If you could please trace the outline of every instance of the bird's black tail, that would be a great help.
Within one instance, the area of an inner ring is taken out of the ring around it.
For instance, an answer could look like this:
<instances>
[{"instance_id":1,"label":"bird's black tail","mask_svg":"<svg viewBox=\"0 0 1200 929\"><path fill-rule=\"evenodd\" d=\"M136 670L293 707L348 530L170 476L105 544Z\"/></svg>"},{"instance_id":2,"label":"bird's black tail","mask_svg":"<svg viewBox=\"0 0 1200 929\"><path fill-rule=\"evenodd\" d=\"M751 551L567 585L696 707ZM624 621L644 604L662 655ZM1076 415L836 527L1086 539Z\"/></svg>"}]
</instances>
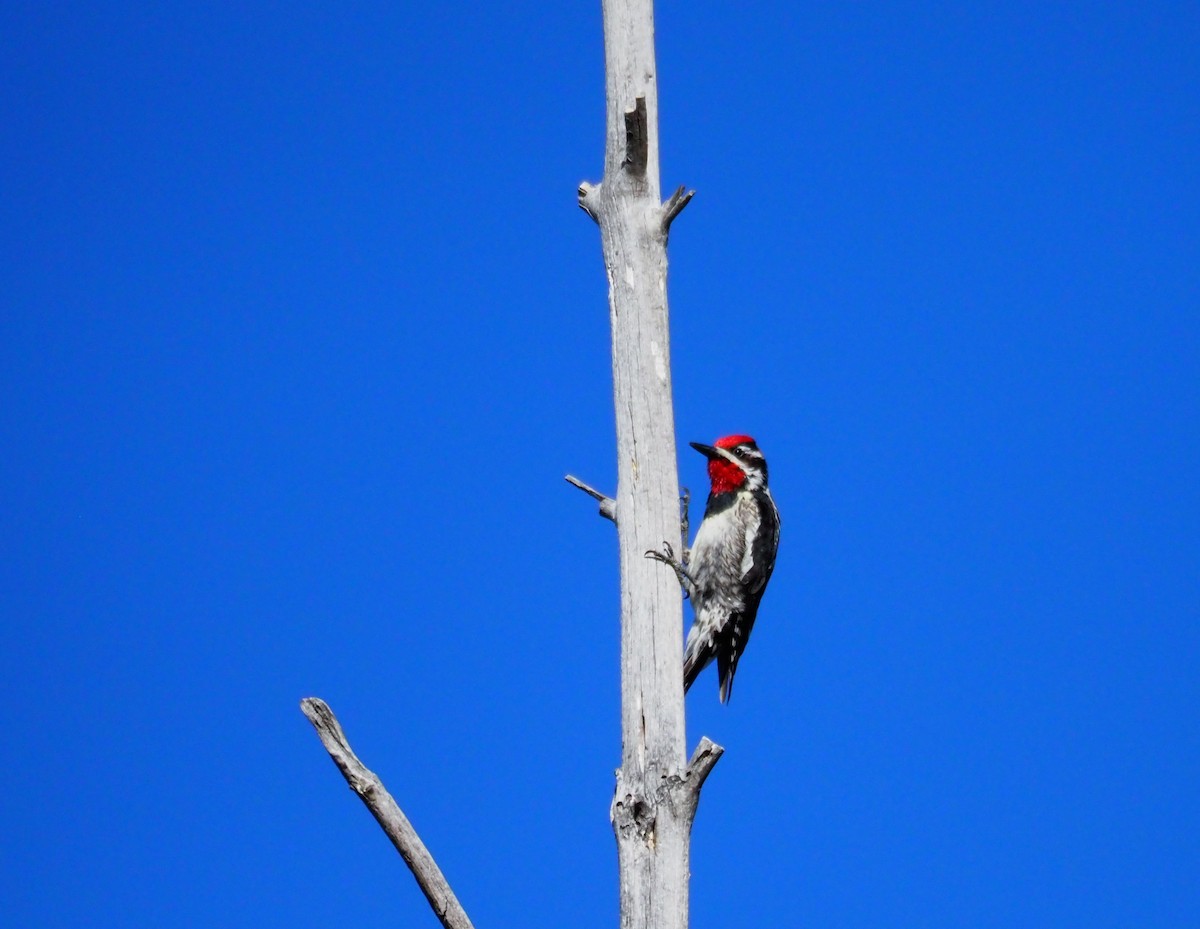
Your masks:
<instances>
[{"instance_id":1,"label":"bird's black tail","mask_svg":"<svg viewBox=\"0 0 1200 929\"><path fill-rule=\"evenodd\" d=\"M701 672L713 658L711 654L703 655L699 639L692 639L686 645L683 664L683 681L685 693L688 691Z\"/></svg>"},{"instance_id":2,"label":"bird's black tail","mask_svg":"<svg viewBox=\"0 0 1200 929\"><path fill-rule=\"evenodd\" d=\"M736 656L723 650L717 654L719 685L719 699L722 704L727 703L731 696L734 674L736 670L737 660Z\"/></svg>"}]
</instances>

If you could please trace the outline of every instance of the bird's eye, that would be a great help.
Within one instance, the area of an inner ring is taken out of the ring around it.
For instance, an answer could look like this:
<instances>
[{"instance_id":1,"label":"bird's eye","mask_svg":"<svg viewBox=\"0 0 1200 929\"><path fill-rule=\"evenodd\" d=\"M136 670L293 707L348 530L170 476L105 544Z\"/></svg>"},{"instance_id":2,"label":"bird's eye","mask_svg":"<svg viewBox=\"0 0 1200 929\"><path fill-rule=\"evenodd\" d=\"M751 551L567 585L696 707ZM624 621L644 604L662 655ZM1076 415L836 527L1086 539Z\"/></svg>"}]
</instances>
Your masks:
<instances>
[{"instance_id":1,"label":"bird's eye","mask_svg":"<svg viewBox=\"0 0 1200 929\"><path fill-rule=\"evenodd\" d=\"M749 447L745 445L740 445L735 450L735 454L740 457L746 457L750 451Z\"/></svg>"}]
</instances>

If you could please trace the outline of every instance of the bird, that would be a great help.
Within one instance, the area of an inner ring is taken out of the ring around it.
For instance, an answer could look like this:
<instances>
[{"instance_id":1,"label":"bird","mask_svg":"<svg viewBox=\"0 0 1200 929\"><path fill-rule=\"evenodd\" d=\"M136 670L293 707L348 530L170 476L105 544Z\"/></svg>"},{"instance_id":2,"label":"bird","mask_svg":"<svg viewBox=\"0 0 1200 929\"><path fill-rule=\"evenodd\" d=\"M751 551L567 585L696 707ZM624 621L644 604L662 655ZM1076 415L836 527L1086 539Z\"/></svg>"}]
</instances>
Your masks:
<instances>
[{"instance_id":1,"label":"bird","mask_svg":"<svg viewBox=\"0 0 1200 929\"><path fill-rule=\"evenodd\" d=\"M750 635L767 584L774 569L780 534L780 517L768 487L768 471L765 457L752 437L736 433L718 439L711 445L694 442L688 444L707 458L707 469L711 486L702 521L690 550L683 552L682 561L676 559L669 543L660 551L649 551L645 555L672 567L692 605L694 617L684 648L683 679L685 694L708 664L717 661L720 703L730 700L734 676Z\"/></svg>"}]
</instances>

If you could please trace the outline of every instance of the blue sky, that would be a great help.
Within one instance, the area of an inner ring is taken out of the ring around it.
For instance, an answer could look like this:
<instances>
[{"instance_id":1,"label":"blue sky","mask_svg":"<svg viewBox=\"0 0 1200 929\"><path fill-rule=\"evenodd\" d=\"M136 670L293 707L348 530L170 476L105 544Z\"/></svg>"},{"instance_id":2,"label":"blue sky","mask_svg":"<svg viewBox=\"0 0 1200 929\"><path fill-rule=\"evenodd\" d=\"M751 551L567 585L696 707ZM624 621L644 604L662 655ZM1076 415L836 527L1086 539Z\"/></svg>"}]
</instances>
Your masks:
<instances>
[{"instance_id":1,"label":"blue sky","mask_svg":"<svg viewBox=\"0 0 1200 929\"><path fill-rule=\"evenodd\" d=\"M619 754L615 537L563 473L612 488L615 472L605 285L596 227L575 206L576 185L601 173L604 101L599 3L57 4L9 1L0 12L0 293L0 531L0 692L7 715L0 773L0 894L10 926L435 926L404 866L337 774L296 706L303 695L323 696L426 838L478 927L616 924L615 849L606 816ZM1200 189L1200 14L1194 4L662 4L657 11L664 186L699 190L672 233L670 296L682 480L703 493L702 461L682 443L749 431L766 451L785 526L779 564L728 708L705 677L688 698L690 742L706 733L728 749L705 790L693 844L693 927L1193 927L1200 923Z\"/></svg>"}]
</instances>

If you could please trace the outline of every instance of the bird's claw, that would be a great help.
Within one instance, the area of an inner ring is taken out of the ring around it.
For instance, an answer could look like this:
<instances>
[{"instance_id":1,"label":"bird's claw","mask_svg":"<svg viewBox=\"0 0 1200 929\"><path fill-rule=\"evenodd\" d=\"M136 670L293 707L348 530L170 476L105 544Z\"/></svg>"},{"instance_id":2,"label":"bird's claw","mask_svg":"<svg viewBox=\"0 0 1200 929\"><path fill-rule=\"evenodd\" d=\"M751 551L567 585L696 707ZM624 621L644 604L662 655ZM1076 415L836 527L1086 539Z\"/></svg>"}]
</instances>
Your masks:
<instances>
[{"instance_id":1,"label":"bird's claw","mask_svg":"<svg viewBox=\"0 0 1200 929\"><path fill-rule=\"evenodd\" d=\"M646 550L645 557L670 565L676 564L673 547L669 543L664 541L663 546L663 551L653 550Z\"/></svg>"},{"instance_id":2,"label":"bird's claw","mask_svg":"<svg viewBox=\"0 0 1200 929\"><path fill-rule=\"evenodd\" d=\"M655 550L649 550L645 552L645 557L658 561L670 567L676 576L685 597L690 599L692 594L692 581L687 572L687 566L676 559L673 547L669 542L663 541L663 551Z\"/></svg>"}]
</instances>

